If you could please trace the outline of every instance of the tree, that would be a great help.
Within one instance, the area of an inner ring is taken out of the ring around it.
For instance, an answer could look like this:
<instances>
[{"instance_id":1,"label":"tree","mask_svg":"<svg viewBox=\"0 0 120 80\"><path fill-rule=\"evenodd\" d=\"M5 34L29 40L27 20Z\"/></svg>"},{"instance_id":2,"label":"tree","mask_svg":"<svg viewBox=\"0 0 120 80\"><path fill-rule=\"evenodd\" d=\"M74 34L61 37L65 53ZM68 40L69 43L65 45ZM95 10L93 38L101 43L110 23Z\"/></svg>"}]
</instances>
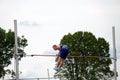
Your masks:
<instances>
[{"instance_id":1,"label":"tree","mask_svg":"<svg viewBox=\"0 0 120 80\"><path fill-rule=\"evenodd\" d=\"M10 29L7 33L4 29L0 28L0 78L5 76L5 74L9 73L13 73L13 71L10 72L9 68L8 70L5 70L5 67L9 67L7 66L11 64L11 60L14 56L14 32L11 30ZM25 54L24 49L28 44L27 45L27 40L23 35L22 37L18 37L18 53L20 53ZM20 59L22 56L19 57L19 58Z\"/></svg>"},{"instance_id":2,"label":"tree","mask_svg":"<svg viewBox=\"0 0 120 80\"><path fill-rule=\"evenodd\" d=\"M109 66L111 66L109 65L113 63L112 62L110 58L85 58L85 56L99 56L106 57L110 57L109 50L109 43L104 40L106 39L102 38L98 38L98 40L92 33L88 32L85 32L79 31L72 34L68 33L70 34L64 35L64 36L61 40L60 44L64 44L67 45L70 50L70 52L69 56L84 56L83 58L70 58L68 57L65 62L60 73L57 75L61 76L60 75L64 77L65 79L66 80L101 80L99 79L104 80L108 80L108 78L110 78L114 76L114 75L113 71L111 71Z\"/></svg>"}]
</instances>

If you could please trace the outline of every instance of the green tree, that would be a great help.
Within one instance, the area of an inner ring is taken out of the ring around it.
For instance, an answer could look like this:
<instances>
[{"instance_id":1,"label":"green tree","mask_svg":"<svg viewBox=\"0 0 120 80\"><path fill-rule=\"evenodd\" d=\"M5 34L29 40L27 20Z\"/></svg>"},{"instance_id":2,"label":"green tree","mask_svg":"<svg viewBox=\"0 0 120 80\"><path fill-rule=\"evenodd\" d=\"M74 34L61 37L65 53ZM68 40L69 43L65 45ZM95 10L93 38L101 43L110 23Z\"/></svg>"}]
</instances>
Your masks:
<instances>
[{"instance_id":1,"label":"green tree","mask_svg":"<svg viewBox=\"0 0 120 80\"><path fill-rule=\"evenodd\" d=\"M11 60L14 56L14 32L10 30L7 32L5 32L7 31L1 28L0 29L0 78L5 76L5 74L9 73L13 73L11 74L15 73L11 70L8 70L10 69L5 70L5 67L9 67L7 66L11 64ZM24 49L28 44L27 45L27 40L23 35L22 37L18 37L18 53L20 53L25 54ZM22 59L20 58L24 56L20 56L19 59Z\"/></svg>"},{"instance_id":2,"label":"green tree","mask_svg":"<svg viewBox=\"0 0 120 80\"><path fill-rule=\"evenodd\" d=\"M112 62L110 58L84 58L86 57L80 58L70 58L68 57L66 60L64 65L63 66L61 72L57 75L64 77L65 79L66 80L107 80L109 78L113 77L114 75L113 71L111 71L109 66L111 66L109 65L113 63ZM99 56L106 57L110 57L109 50L109 43L104 40L106 39L102 38L98 38L98 40L92 33L88 32L83 32L79 31L72 34L68 33L70 34L64 35L64 36L61 40L60 44L64 44L67 45L70 50L70 52L69 56Z\"/></svg>"}]
</instances>

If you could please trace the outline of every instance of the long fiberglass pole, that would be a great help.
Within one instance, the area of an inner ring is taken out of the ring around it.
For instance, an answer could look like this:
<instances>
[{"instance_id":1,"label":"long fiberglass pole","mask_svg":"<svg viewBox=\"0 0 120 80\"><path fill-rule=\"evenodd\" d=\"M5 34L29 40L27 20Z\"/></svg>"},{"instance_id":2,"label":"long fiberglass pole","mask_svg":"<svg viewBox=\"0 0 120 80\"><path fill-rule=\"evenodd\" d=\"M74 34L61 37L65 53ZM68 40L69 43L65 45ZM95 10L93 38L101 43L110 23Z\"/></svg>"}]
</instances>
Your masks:
<instances>
[{"instance_id":1,"label":"long fiberglass pole","mask_svg":"<svg viewBox=\"0 0 120 80\"><path fill-rule=\"evenodd\" d=\"M113 39L113 50L114 62L114 73L115 79L113 80L117 80L117 74L116 61L117 61L116 50L115 37L115 27L112 27Z\"/></svg>"},{"instance_id":2,"label":"long fiberglass pole","mask_svg":"<svg viewBox=\"0 0 120 80\"><path fill-rule=\"evenodd\" d=\"M14 26L15 38L15 49L14 53L15 65L15 74L16 80L19 80L19 69L18 56L18 50L17 37L17 20L14 20Z\"/></svg>"}]
</instances>

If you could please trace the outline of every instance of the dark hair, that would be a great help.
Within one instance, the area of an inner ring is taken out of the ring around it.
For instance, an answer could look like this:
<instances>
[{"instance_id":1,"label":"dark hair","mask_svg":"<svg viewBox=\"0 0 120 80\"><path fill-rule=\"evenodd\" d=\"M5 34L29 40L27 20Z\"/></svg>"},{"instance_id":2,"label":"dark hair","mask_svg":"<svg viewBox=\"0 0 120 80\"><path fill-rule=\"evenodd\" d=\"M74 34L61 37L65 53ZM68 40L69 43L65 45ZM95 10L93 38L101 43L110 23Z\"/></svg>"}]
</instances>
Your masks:
<instances>
[{"instance_id":1,"label":"dark hair","mask_svg":"<svg viewBox=\"0 0 120 80\"><path fill-rule=\"evenodd\" d=\"M53 47L56 47L58 45L53 45Z\"/></svg>"}]
</instances>

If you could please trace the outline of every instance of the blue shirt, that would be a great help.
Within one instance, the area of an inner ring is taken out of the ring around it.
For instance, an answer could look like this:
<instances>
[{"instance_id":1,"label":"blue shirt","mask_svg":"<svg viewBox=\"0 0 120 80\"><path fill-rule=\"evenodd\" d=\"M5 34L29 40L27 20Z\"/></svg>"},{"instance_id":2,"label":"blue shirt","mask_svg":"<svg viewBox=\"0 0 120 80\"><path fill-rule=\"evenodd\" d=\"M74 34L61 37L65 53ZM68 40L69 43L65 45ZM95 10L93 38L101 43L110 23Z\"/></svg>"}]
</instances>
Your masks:
<instances>
[{"instance_id":1,"label":"blue shirt","mask_svg":"<svg viewBox=\"0 0 120 80\"><path fill-rule=\"evenodd\" d=\"M67 55L68 57L69 52L68 47L66 45L62 45L60 51L60 57L64 59L66 59Z\"/></svg>"}]
</instances>

